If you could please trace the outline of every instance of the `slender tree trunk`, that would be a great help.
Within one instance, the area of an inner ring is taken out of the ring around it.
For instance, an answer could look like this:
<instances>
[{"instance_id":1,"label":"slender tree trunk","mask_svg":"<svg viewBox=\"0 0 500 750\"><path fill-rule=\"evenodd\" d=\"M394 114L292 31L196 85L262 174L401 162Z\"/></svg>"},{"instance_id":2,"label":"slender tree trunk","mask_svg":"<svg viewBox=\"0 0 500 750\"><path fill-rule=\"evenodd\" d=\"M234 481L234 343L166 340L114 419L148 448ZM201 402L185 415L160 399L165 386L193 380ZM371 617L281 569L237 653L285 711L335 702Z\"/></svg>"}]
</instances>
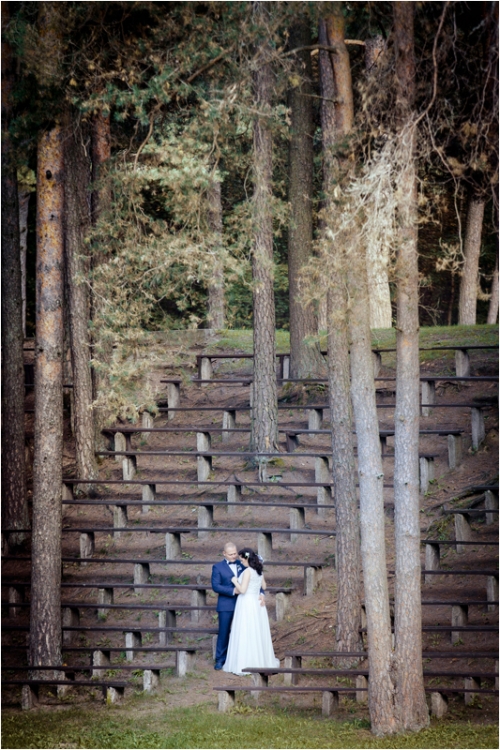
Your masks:
<instances>
[{"instance_id":1,"label":"slender tree trunk","mask_svg":"<svg viewBox=\"0 0 500 750\"><path fill-rule=\"evenodd\" d=\"M391 673L392 659L391 627L386 563L383 485L384 476L382 465L370 334L366 259L364 251L353 244L350 257L349 288L351 303L349 318L351 357L351 394L354 412L357 438L361 536L361 552L363 569L370 677L368 694L371 729L375 735L391 734L398 730L394 709L394 686Z\"/></svg>"},{"instance_id":2,"label":"slender tree trunk","mask_svg":"<svg viewBox=\"0 0 500 750\"><path fill-rule=\"evenodd\" d=\"M453 310L455 298L456 275L452 270L451 274L450 295L450 299L448 307L447 316L447 325L450 326L452 325L453 315Z\"/></svg>"},{"instance_id":3,"label":"slender tree trunk","mask_svg":"<svg viewBox=\"0 0 500 750\"><path fill-rule=\"evenodd\" d=\"M497 253L494 272L491 285L490 300L487 319L487 324L496 324L498 318L499 304L499 270L498 253Z\"/></svg>"},{"instance_id":4,"label":"slender tree trunk","mask_svg":"<svg viewBox=\"0 0 500 750\"><path fill-rule=\"evenodd\" d=\"M2 138L1 217L2 221L1 276L2 299L1 304L2 388L1 392L2 438L2 511L4 528L25 529L29 527L29 520L26 490L25 455L24 379L21 272L16 170L12 157L12 146L8 131L12 108L13 58L10 46L2 40ZM4 32L10 20L10 3L2 2L2 27ZM16 533L9 535L9 542L15 546L24 540L25 535Z\"/></svg>"},{"instance_id":5,"label":"slender tree trunk","mask_svg":"<svg viewBox=\"0 0 500 750\"><path fill-rule=\"evenodd\" d=\"M309 49L296 54L295 67L296 79L289 91L289 101L291 121L291 136L289 152L289 198L291 213L288 240L288 256L290 343L290 374L292 378L303 378L318 375L324 363L318 343L307 343L307 338L316 335L317 323L312 305L304 303L301 298L301 271L312 255L313 136L314 132L312 97L312 67ZM289 44L291 48L305 47L311 44L310 21L308 14L302 14L290 30Z\"/></svg>"},{"instance_id":6,"label":"slender tree trunk","mask_svg":"<svg viewBox=\"0 0 500 750\"><path fill-rule=\"evenodd\" d=\"M367 263L371 328L392 328L392 312L388 270L389 260L389 247L378 243L374 245L370 244L367 248ZM387 46L382 36L377 36L366 41L365 48L365 64L367 77L375 77L380 66L382 57L386 52Z\"/></svg>"},{"instance_id":7,"label":"slender tree trunk","mask_svg":"<svg viewBox=\"0 0 500 750\"><path fill-rule=\"evenodd\" d=\"M402 165L397 178L399 241L396 270L397 299L395 444L394 489L395 513L395 547L396 557L395 602L396 712L401 730L417 731L430 724L424 688L422 662L421 575L420 548L419 464L419 347L417 223L418 219L415 156L416 127L410 122L415 95L415 71L413 22L414 6L405 2L394 2L396 73L400 126L399 139Z\"/></svg>"},{"instance_id":8,"label":"slender tree trunk","mask_svg":"<svg viewBox=\"0 0 500 750\"><path fill-rule=\"evenodd\" d=\"M464 245L464 264L461 277L459 297L459 325L476 325L476 319L478 274L479 268L479 259L481 247L481 238L485 203L484 199L472 197L469 203L468 209L466 233Z\"/></svg>"},{"instance_id":9,"label":"slender tree trunk","mask_svg":"<svg viewBox=\"0 0 500 750\"><path fill-rule=\"evenodd\" d=\"M263 453L278 450L278 431L277 388L275 366L275 313L273 280L274 276L273 261L272 192L272 134L269 122L272 92L272 72L269 60L270 50L263 45L259 51L254 78L255 105L258 111L254 124L254 147L253 243L252 264L253 284L254 366L252 430L252 439L255 451ZM267 12L262 2L254 2L254 12L257 17ZM267 461L259 460L259 476L265 480Z\"/></svg>"},{"instance_id":10,"label":"slender tree trunk","mask_svg":"<svg viewBox=\"0 0 500 750\"><path fill-rule=\"evenodd\" d=\"M336 626L336 649L340 651L359 651L362 645L359 631L360 625L362 586L361 571L360 532L355 481L352 411L350 393L349 352L347 322L346 265L342 242L336 242L331 251L334 256L334 270L329 279L330 286L327 297L328 317L328 357L329 401L332 431L331 435L333 459L332 469L336 512L336 554L338 590L338 600ZM334 151L336 137L344 135L348 130L336 132L336 120L346 123L350 130L353 117L336 117L334 99L344 96L338 92L350 87L350 75L342 77L342 72L335 67L336 59L332 61L328 52L320 51L321 120L323 143L323 180L325 229L334 218L335 206L333 200L333 191L338 171L335 164ZM343 23L336 24L320 20L319 39L321 44L343 43ZM327 32L327 26L334 37L335 42ZM347 94L347 101L353 99Z\"/></svg>"},{"instance_id":11,"label":"slender tree trunk","mask_svg":"<svg viewBox=\"0 0 500 750\"><path fill-rule=\"evenodd\" d=\"M63 325L62 301L63 297L63 170L61 130L58 125L43 136L39 144L37 174L37 298L35 385L35 439L33 507L31 611L30 642L30 661L33 666L44 664L61 665L61 616L60 595L61 561L63 409L62 387Z\"/></svg>"},{"instance_id":12,"label":"slender tree trunk","mask_svg":"<svg viewBox=\"0 0 500 750\"><path fill-rule=\"evenodd\" d=\"M215 238L213 250L213 269L212 278L208 288L208 316L209 328L220 329L225 329L225 305L223 261L221 256L223 223L222 215L221 182L213 177L208 193L208 220L209 228Z\"/></svg>"},{"instance_id":13,"label":"slender tree trunk","mask_svg":"<svg viewBox=\"0 0 500 750\"><path fill-rule=\"evenodd\" d=\"M23 333L23 337L26 338L26 296L27 266L27 252L28 230L28 219L30 195L30 191L19 186L18 191L19 219L20 251L21 277L22 320Z\"/></svg>"},{"instance_id":14,"label":"slender tree trunk","mask_svg":"<svg viewBox=\"0 0 500 750\"><path fill-rule=\"evenodd\" d=\"M91 479L97 476L92 408L92 380L90 364L91 346L88 322L90 317L90 306L88 280L90 265L84 241L90 228L90 161L87 157L84 142L85 135L77 122L68 114L64 143L65 147L65 241L68 305L73 383L74 427L77 477L84 479Z\"/></svg>"},{"instance_id":15,"label":"slender tree trunk","mask_svg":"<svg viewBox=\"0 0 500 750\"><path fill-rule=\"evenodd\" d=\"M104 367L111 360L112 352L112 343L103 334L103 330L94 324L97 317L99 303L95 296L91 296L91 314L93 322L92 347L92 357L94 364L92 372L93 401L101 400L100 405L94 404L93 413L94 435L94 443L97 450L105 448L105 440L102 434L102 430L106 422L106 415L102 400L105 393L107 380ZM93 118L92 127L91 152L92 158L92 180L94 188L91 197L92 221L93 225L97 224L102 213L108 205L110 198L109 191L103 183L103 168L111 155L110 116L100 112ZM94 270L103 260L102 253L94 248L91 265Z\"/></svg>"}]
</instances>

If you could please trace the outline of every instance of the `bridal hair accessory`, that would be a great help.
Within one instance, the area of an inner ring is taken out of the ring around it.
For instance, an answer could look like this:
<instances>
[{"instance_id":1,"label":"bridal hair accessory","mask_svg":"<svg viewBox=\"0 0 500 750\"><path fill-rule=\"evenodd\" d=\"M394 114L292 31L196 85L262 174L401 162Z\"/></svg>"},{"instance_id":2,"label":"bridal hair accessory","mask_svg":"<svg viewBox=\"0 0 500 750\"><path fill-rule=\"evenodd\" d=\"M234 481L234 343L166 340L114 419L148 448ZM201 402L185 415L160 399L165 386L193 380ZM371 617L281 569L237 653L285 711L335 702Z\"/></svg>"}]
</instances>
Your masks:
<instances>
[{"instance_id":1,"label":"bridal hair accessory","mask_svg":"<svg viewBox=\"0 0 500 750\"><path fill-rule=\"evenodd\" d=\"M259 555L257 555L258 558L261 563L265 562L264 561L264 559Z\"/></svg>"},{"instance_id":2,"label":"bridal hair accessory","mask_svg":"<svg viewBox=\"0 0 500 750\"><path fill-rule=\"evenodd\" d=\"M245 552L243 556L247 559L248 559L250 554L249 552Z\"/></svg>"}]
</instances>

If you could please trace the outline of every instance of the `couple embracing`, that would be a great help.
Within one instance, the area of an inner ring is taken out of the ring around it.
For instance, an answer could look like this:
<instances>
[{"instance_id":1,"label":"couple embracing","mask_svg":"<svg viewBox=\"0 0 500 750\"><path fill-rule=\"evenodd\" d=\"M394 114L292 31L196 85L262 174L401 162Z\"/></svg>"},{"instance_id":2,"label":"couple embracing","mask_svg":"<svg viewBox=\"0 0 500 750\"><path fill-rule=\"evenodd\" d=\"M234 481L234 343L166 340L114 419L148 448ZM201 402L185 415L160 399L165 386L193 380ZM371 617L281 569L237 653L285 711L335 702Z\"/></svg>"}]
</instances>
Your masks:
<instances>
[{"instance_id":1,"label":"couple embracing","mask_svg":"<svg viewBox=\"0 0 500 750\"><path fill-rule=\"evenodd\" d=\"M215 669L240 675L245 673L244 668L257 667L268 668L279 667L279 661L274 654L264 594L266 587L261 559L251 548L244 548L238 552L234 543L226 542L223 553L224 560L214 565L212 571L212 588L218 595L217 609L219 624L215 661Z\"/></svg>"}]
</instances>

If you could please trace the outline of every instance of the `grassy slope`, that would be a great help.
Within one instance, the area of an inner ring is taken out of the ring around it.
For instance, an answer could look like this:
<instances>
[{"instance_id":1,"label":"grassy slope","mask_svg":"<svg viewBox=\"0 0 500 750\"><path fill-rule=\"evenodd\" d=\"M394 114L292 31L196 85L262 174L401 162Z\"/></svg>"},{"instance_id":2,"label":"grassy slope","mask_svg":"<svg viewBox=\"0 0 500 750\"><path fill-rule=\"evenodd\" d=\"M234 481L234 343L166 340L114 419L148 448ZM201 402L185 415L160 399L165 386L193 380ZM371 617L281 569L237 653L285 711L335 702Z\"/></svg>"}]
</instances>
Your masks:
<instances>
[{"instance_id":1,"label":"grassy slope","mask_svg":"<svg viewBox=\"0 0 500 750\"><path fill-rule=\"evenodd\" d=\"M169 711L159 706L160 700L138 698L121 707L95 707L91 712L72 708L65 711L37 711L30 714L4 712L2 722L2 748L271 748L498 748L498 727L494 725L475 725L448 721L434 722L429 729L418 733L378 739L371 735L364 721L356 720L341 723L298 712L291 713L278 709L265 711L244 707L229 714L218 714L215 710L202 707ZM152 709L156 701L156 710Z\"/></svg>"}]
</instances>

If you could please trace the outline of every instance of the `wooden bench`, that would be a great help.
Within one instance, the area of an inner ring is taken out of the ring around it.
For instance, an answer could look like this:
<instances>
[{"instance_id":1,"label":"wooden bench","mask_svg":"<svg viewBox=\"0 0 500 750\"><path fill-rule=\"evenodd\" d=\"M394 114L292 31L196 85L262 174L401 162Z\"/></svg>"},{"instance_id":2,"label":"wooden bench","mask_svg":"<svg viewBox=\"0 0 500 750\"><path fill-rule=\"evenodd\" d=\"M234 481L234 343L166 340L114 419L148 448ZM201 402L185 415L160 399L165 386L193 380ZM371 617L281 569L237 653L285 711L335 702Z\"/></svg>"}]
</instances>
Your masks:
<instances>
[{"instance_id":1,"label":"wooden bench","mask_svg":"<svg viewBox=\"0 0 500 750\"><path fill-rule=\"evenodd\" d=\"M457 547L457 552L461 552L465 551L462 544L472 540L472 529L470 523L471 517L485 516L487 525L491 525L495 516L498 518L498 499L495 495L492 490L486 490L484 497L485 509L475 507L448 509L444 508L441 510L442 516L451 515L455 516L455 537L457 542L460 543Z\"/></svg>"},{"instance_id":2,"label":"wooden bench","mask_svg":"<svg viewBox=\"0 0 500 750\"><path fill-rule=\"evenodd\" d=\"M87 680L71 681L73 680L55 679L44 680L42 679L2 679L0 683L4 686L21 686L21 707L25 710L29 710L38 704L39 687L52 686L56 686L58 697L66 696L68 688L82 687L101 688L103 695L103 699L108 703L116 703L121 699L128 684L123 682L109 680L103 681Z\"/></svg>"},{"instance_id":3,"label":"wooden bench","mask_svg":"<svg viewBox=\"0 0 500 750\"><path fill-rule=\"evenodd\" d=\"M498 546L498 540L494 541L475 541L469 540L465 541L461 540L460 541L444 540L425 539L420 542L425 545L425 566L427 570L440 570L440 548L444 546L451 546L455 547L457 553L464 553L468 546Z\"/></svg>"}]
</instances>

